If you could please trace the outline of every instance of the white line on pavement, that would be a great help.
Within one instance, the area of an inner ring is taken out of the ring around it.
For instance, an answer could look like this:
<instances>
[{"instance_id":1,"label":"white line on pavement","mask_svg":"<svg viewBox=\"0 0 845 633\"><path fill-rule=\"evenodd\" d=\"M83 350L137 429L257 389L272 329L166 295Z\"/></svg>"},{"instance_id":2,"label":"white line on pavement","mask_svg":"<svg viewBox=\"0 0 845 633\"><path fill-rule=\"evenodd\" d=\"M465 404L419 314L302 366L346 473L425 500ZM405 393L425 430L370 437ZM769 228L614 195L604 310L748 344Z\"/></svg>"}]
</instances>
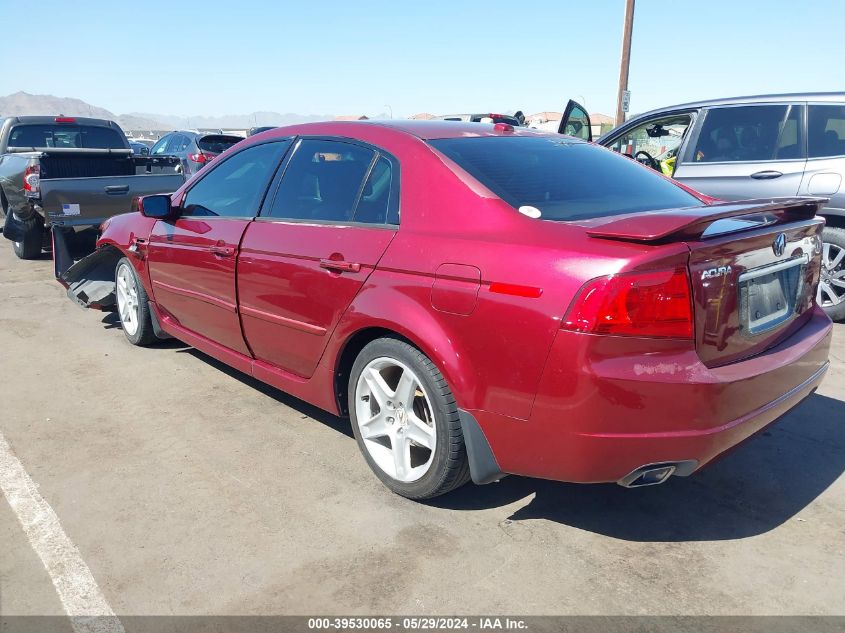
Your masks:
<instances>
[{"instance_id":1,"label":"white line on pavement","mask_svg":"<svg viewBox=\"0 0 845 633\"><path fill-rule=\"evenodd\" d=\"M75 633L124 633L123 626L106 601L90 570L83 560L78 550L65 533L55 512L39 493L37 487L11 449L0 431L0 486L8 502L18 518L33 548L41 560L53 583L66 613L70 616Z\"/></svg>"}]
</instances>

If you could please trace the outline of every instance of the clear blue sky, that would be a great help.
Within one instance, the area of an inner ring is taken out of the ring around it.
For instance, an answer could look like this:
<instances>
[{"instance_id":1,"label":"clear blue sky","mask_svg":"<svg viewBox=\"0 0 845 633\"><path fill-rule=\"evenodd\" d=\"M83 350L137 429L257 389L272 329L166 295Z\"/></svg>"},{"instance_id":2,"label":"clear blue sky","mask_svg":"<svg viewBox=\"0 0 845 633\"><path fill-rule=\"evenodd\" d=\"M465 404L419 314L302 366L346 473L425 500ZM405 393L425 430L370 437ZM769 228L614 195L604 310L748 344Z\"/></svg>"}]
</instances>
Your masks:
<instances>
[{"instance_id":1,"label":"clear blue sky","mask_svg":"<svg viewBox=\"0 0 845 633\"><path fill-rule=\"evenodd\" d=\"M318 0L289 2L152 0L76 3L48 0L22 6L18 0L0 0L0 14L12 19L3 26L0 96L21 90L79 98L117 113L143 112L185 115L223 115L266 110L307 114L379 114L391 107L395 116L459 111L560 110L569 96L584 100L588 110L612 114L615 106L624 0L495 1L340 1ZM703 98L772 92L845 90L845 0L638 0L635 16L630 83L632 112Z\"/></svg>"}]
</instances>

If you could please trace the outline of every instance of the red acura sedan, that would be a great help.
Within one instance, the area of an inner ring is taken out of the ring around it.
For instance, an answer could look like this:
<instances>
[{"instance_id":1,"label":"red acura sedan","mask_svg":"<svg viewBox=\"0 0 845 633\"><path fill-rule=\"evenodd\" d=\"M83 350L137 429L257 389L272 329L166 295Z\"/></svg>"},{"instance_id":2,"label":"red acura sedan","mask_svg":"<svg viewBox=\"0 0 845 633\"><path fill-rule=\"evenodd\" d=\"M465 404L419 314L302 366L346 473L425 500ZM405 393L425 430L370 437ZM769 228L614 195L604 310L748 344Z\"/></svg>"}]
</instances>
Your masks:
<instances>
[{"instance_id":1,"label":"red acura sedan","mask_svg":"<svg viewBox=\"0 0 845 633\"><path fill-rule=\"evenodd\" d=\"M227 151L174 194L141 198L138 212L112 218L103 227L97 251L63 273L69 296L84 306L117 309L128 341L141 346L172 336L256 378L351 421L360 450L374 473L394 492L415 499L434 497L468 482L487 483L510 473L573 482L616 482L629 487L662 483L673 475L686 476L777 419L816 389L827 370L831 323L814 301L819 276L822 220L814 216L824 199L796 198L723 203L704 197L612 151L571 138L498 124L394 121L316 123L279 128L248 138Z\"/></svg>"}]
</instances>

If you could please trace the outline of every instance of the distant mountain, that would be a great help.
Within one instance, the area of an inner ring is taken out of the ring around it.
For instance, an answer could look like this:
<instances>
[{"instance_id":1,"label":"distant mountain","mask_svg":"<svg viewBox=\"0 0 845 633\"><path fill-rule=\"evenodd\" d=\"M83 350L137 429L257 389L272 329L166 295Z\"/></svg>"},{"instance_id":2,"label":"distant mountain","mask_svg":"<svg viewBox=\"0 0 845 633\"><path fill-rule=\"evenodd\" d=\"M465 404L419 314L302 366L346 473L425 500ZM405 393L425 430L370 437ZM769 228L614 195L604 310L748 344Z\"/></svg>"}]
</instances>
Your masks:
<instances>
[{"instance_id":1,"label":"distant mountain","mask_svg":"<svg viewBox=\"0 0 845 633\"><path fill-rule=\"evenodd\" d=\"M0 116L41 115L52 115L81 116L114 120L125 130L168 130L182 128L223 128L246 129L255 126L275 126L295 123L333 119L333 115L301 115L293 113L263 112L217 116L199 116L183 117L163 114L133 113L117 115L105 109L87 103L79 99L49 95L34 95L22 91L0 98Z\"/></svg>"},{"instance_id":2,"label":"distant mountain","mask_svg":"<svg viewBox=\"0 0 845 633\"><path fill-rule=\"evenodd\" d=\"M87 117L114 120L125 129L169 129L167 125L153 117L140 117L131 115L119 116L105 109L87 103L79 99L49 95L34 95L22 91L0 98L0 116L43 115L59 115Z\"/></svg>"},{"instance_id":3,"label":"distant mountain","mask_svg":"<svg viewBox=\"0 0 845 633\"><path fill-rule=\"evenodd\" d=\"M246 114L236 114L217 116L199 116L183 117L171 115L144 113L131 113L127 116L159 120L166 124L167 128L177 129L208 128L227 128L246 129L259 126L278 126L306 122L326 120L331 120L333 115L302 115L294 113L283 113L263 111Z\"/></svg>"}]
</instances>

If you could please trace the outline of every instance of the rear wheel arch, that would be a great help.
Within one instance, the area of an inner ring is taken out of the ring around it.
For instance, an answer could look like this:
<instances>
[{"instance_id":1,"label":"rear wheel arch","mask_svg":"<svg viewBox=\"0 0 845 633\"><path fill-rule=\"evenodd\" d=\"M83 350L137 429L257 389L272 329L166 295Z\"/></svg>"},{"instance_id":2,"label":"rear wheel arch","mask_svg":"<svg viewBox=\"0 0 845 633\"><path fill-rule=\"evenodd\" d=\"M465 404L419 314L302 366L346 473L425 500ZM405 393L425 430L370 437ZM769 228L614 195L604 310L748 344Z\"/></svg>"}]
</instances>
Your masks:
<instances>
[{"instance_id":1,"label":"rear wheel arch","mask_svg":"<svg viewBox=\"0 0 845 633\"><path fill-rule=\"evenodd\" d=\"M348 403L348 382L352 367L360 352L371 342L380 338L394 338L405 342L419 349L421 348L406 337L396 331L381 327L367 327L353 333L348 337L339 351L335 365L334 384L335 396L339 410L343 416L349 416Z\"/></svg>"},{"instance_id":2,"label":"rear wheel arch","mask_svg":"<svg viewBox=\"0 0 845 633\"><path fill-rule=\"evenodd\" d=\"M453 348L446 333L437 328L436 340L419 336L403 327L389 323L379 323L360 328L344 336L343 342L335 356L334 368L335 372L334 382L335 396L339 409L344 416L348 416L348 379L355 360L366 345L379 338L393 338L407 343L427 356L441 372L457 401L459 406L463 406L463 396L468 390L465 378L467 374L460 356Z\"/></svg>"}]
</instances>

